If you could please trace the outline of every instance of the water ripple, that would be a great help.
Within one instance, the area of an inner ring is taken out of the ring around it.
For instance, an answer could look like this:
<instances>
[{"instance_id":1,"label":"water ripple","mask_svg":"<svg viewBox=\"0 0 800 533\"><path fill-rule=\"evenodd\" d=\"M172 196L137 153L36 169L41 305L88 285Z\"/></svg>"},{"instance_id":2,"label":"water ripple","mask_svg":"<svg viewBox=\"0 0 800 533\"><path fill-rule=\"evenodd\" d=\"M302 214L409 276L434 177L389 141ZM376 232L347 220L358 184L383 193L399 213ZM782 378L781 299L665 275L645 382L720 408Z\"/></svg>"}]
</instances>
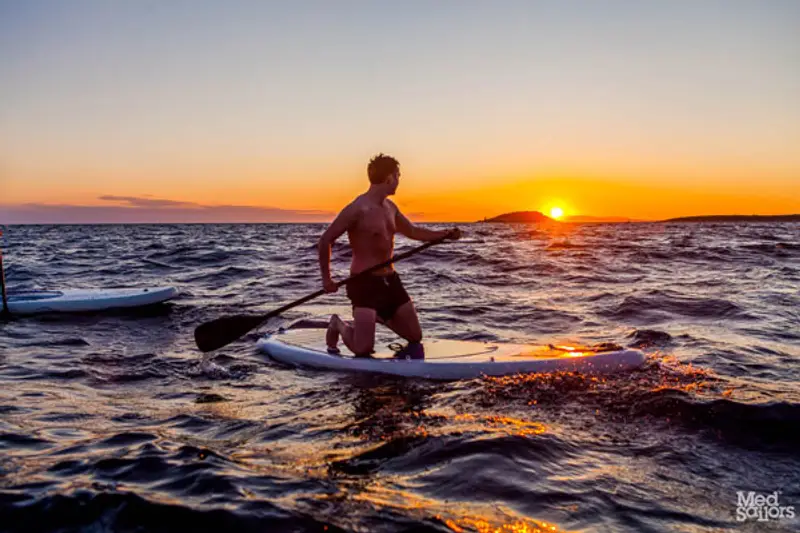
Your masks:
<instances>
[{"instance_id":1,"label":"water ripple","mask_svg":"<svg viewBox=\"0 0 800 533\"><path fill-rule=\"evenodd\" d=\"M4 259L9 286L19 290L175 284L182 293L175 303L152 310L14 319L0 322L0 508L4 531L173 531L179 529L203 531L701 531L738 529L733 507L737 490L780 491L787 506L800 503L800 366L799 299L800 224L466 225L464 241L436 246L396 266L416 304L427 336L454 339L635 347L647 352L647 364L633 372L600 378L570 373L536 374L445 383L291 369L254 355L255 332L210 356L201 356L193 346L192 327L218 315L276 308L319 288L316 244L322 225L218 225L12 226ZM316 299L263 326L262 332L299 317L350 312L342 291ZM333 247L333 273L339 279L346 277L350 251L342 240ZM796 530L796 523L769 523L771 530ZM416 244L400 237L398 253ZM382 342L393 339L381 328Z\"/></svg>"}]
</instances>

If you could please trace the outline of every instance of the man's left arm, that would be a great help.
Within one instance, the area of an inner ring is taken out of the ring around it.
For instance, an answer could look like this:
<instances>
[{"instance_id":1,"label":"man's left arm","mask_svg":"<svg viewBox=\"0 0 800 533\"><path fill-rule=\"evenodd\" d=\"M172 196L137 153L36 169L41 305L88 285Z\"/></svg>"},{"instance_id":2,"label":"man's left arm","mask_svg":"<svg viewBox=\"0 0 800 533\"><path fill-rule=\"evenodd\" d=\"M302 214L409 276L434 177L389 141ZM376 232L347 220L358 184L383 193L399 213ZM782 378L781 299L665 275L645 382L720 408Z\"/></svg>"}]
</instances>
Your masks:
<instances>
[{"instance_id":1,"label":"man's left arm","mask_svg":"<svg viewBox=\"0 0 800 533\"><path fill-rule=\"evenodd\" d=\"M451 235L454 240L460 238L461 234L460 230L456 228L447 230L432 230L415 225L396 208L396 228L397 232L411 239L421 241L431 241L446 237Z\"/></svg>"}]
</instances>

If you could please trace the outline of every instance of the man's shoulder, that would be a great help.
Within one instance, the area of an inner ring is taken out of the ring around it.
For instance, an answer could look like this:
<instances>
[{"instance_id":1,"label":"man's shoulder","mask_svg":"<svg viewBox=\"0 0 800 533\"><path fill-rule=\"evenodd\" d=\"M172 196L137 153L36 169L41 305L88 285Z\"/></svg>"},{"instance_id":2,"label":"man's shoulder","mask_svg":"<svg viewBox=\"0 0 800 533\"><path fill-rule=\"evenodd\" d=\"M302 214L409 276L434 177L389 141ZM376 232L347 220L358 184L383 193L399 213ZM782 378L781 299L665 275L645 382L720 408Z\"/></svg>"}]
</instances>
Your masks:
<instances>
[{"instance_id":1,"label":"man's shoulder","mask_svg":"<svg viewBox=\"0 0 800 533\"><path fill-rule=\"evenodd\" d=\"M365 201L364 195L359 195L352 200L344 209L351 211L359 211L363 209Z\"/></svg>"},{"instance_id":2,"label":"man's shoulder","mask_svg":"<svg viewBox=\"0 0 800 533\"><path fill-rule=\"evenodd\" d=\"M364 202L363 195L360 195L355 198L349 203L341 210L341 214L349 218L355 218L359 217L361 213L365 210L365 206Z\"/></svg>"}]
</instances>

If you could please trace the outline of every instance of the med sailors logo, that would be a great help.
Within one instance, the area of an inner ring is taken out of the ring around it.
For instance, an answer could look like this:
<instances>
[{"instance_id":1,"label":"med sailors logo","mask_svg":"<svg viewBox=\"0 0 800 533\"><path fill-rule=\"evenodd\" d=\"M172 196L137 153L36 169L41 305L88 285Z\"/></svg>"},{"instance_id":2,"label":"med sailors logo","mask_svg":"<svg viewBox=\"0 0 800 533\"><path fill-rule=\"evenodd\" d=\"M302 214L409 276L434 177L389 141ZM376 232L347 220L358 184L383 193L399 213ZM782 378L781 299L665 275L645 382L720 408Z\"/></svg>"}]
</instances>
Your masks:
<instances>
[{"instance_id":1,"label":"med sailors logo","mask_svg":"<svg viewBox=\"0 0 800 533\"><path fill-rule=\"evenodd\" d=\"M781 491L775 491L768 494L757 493L753 491L737 491L736 521L741 522L752 520L760 522L776 521L783 520L790 520L796 517L794 506L784 506L780 500Z\"/></svg>"}]
</instances>

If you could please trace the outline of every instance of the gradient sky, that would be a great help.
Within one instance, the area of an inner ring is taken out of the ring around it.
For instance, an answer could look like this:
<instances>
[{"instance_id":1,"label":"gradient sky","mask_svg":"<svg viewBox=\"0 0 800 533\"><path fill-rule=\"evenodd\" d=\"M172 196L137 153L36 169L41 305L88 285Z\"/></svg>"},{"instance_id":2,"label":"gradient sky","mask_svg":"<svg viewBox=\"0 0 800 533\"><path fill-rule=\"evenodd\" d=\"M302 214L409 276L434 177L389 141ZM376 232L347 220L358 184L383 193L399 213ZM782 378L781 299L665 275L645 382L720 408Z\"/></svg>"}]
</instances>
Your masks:
<instances>
[{"instance_id":1,"label":"gradient sky","mask_svg":"<svg viewBox=\"0 0 800 533\"><path fill-rule=\"evenodd\" d=\"M0 0L0 222L326 220L368 185L365 168L370 156L382 150L401 160L403 175L396 202L417 220L473 220L515 210L546 210L558 204L569 214L655 219L696 214L782 214L800 212L800 3L794 0L552 1L358 1L52 0Z\"/></svg>"}]
</instances>

